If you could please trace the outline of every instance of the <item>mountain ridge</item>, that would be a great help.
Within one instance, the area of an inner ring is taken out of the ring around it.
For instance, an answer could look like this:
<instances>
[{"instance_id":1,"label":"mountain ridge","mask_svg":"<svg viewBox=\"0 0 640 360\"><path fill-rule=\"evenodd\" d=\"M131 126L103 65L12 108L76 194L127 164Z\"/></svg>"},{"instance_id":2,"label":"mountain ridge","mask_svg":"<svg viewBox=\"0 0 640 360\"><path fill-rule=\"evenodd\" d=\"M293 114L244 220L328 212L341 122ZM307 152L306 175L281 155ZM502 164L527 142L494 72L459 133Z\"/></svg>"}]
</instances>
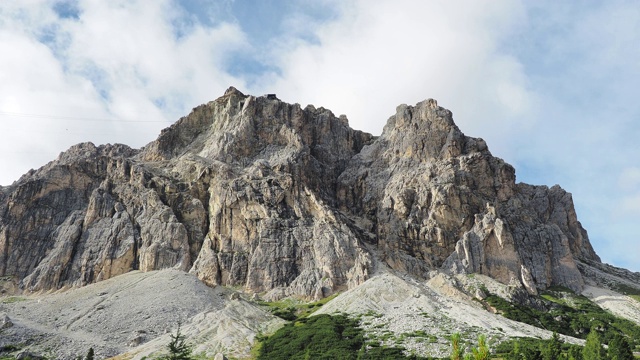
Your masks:
<instances>
[{"instance_id":1,"label":"mountain ridge","mask_svg":"<svg viewBox=\"0 0 640 360\"><path fill-rule=\"evenodd\" d=\"M34 291L80 286L138 269L146 271L172 267L192 272L209 285L231 285L275 299L293 295L317 299L364 282L372 271L372 256L379 256L389 267L425 278L431 270L442 269L451 273L476 272L494 277L504 283L518 283L532 293L556 284L580 291L585 284L574 260L600 261L575 215L571 195L557 186L551 188L515 183L515 168L491 155L483 139L465 136L455 124L451 113L430 99L411 106L400 104L379 137L351 129L345 116L337 117L327 109L287 104L272 96L250 97L231 87L218 99L198 107L164 131L152 142L138 150L119 144L98 146L88 143L73 146L54 161L21 177L15 184L1 189L0 276L15 276L25 290Z\"/></svg>"}]
</instances>

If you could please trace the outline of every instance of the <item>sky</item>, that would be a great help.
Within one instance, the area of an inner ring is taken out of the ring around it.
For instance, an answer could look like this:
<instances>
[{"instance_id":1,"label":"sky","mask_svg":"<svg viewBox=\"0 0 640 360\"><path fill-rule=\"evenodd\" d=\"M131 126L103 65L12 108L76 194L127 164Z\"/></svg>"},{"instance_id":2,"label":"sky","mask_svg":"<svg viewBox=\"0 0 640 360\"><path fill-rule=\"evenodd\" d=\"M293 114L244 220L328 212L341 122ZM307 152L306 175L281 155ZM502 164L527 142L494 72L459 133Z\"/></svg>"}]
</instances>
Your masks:
<instances>
[{"instance_id":1,"label":"sky","mask_svg":"<svg viewBox=\"0 0 640 360\"><path fill-rule=\"evenodd\" d=\"M346 114L352 127L378 135L398 104L414 104L430 97L453 112L455 122L466 135L485 139L492 153L516 167L517 181L550 186L559 184L573 195L577 213L602 261L640 272L640 99L640 7L635 0L585 1L578 2L497 0L440 1L418 0L88 0L84 1L25 0L0 2L0 184L8 185L30 170L48 163L73 144L90 141L96 144L123 143L138 148L155 139L161 130L189 113L192 108L221 96L230 85L247 94L275 93L285 102L329 108L337 115Z\"/></svg>"}]
</instances>

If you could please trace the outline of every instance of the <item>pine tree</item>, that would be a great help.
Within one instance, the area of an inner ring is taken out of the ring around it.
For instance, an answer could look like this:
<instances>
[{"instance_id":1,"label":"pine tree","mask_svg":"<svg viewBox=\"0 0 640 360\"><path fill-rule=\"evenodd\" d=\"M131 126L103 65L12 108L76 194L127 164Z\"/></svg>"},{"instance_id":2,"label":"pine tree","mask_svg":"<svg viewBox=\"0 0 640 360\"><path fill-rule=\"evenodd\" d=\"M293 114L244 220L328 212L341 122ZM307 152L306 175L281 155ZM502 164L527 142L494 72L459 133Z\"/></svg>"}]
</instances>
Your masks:
<instances>
[{"instance_id":1,"label":"pine tree","mask_svg":"<svg viewBox=\"0 0 640 360\"><path fill-rule=\"evenodd\" d=\"M568 355L568 360L583 360L583 357L582 350L580 347L576 346L572 346L569 350Z\"/></svg>"},{"instance_id":2,"label":"pine tree","mask_svg":"<svg viewBox=\"0 0 640 360\"><path fill-rule=\"evenodd\" d=\"M486 336L482 335L481 334L478 338L478 346L479 347L472 349L473 357L474 360L489 360L490 355L490 351L487 345L486 340Z\"/></svg>"},{"instance_id":3,"label":"pine tree","mask_svg":"<svg viewBox=\"0 0 640 360\"><path fill-rule=\"evenodd\" d=\"M623 336L619 334L615 334L612 339L609 343L608 351L608 355L609 359L614 360L633 360L634 358L633 353L629 344L627 340Z\"/></svg>"},{"instance_id":4,"label":"pine tree","mask_svg":"<svg viewBox=\"0 0 640 360\"><path fill-rule=\"evenodd\" d=\"M522 359L529 360L542 360L542 356L537 348L533 346L527 346L522 349L521 353L522 355Z\"/></svg>"},{"instance_id":5,"label":"pine tree","mask_svg":"<svg viewBox=\"0 0 640 360\"><path fill-rule=\"evenodd\" d=\"M451 335L451 340L452 352L450 356L450 360L463 360L464 351L462 348L460 343L461 337L459 333L455 333Z\"/></svg>"},{"instance_id":6,"label":"pine tree","mask_svg":"<svg viewBox=\"0 0 640 360\"><path fill-rule=\"evenodd\" d=\"M167 347L169 351L169 355L162 358L164 360L192 360L191 352L191 348L186 342L185 337L180 331L180 325L179 325L175 335L171 333L171 340Z\"/></svg>"},{"instance_id":7,"label":"pine tree","mask_svg":"<svg viewBox=\"0 0 640 360\"><path fill-rule=\"evenodd\" d=\"M601 340L596 329L592 329L586 338L586 342L585 346L583 350L583 360L605 360L605 355L604 350L601 345Z\"/></svg>"},{"instance_id":8,"label":"pine tree","mask_svg":"<svg viewBox=\"0 0 640 360\"><path fill-rule=\"evenodd\" d=\"M507 356L507 360L519 360L523 359L521 351L520 341L516 340L512 349L508 355Z\"/></svg>"},{"instance_id":9,"label":"pine tree","mask_svg":"<svg viewBox=\"0 0 640 360\"><path fill-rule=\"evenodd\" d=\"M554 332L552 337L545 347L542 348L542 354L544 360L556 360L562 358L562 342L560 339L558 333Z\"/></svg>"},{"instance_id":10,"label":"pine tree","mask_svg":"<svg viewBox=\"0 0 640 360\"><path fill-rule=\"evenodd\" d=\"M86 356L85 355L85 360L94 360L94 349L91 347L90 347Z\"/></svg>"}]
</instances>

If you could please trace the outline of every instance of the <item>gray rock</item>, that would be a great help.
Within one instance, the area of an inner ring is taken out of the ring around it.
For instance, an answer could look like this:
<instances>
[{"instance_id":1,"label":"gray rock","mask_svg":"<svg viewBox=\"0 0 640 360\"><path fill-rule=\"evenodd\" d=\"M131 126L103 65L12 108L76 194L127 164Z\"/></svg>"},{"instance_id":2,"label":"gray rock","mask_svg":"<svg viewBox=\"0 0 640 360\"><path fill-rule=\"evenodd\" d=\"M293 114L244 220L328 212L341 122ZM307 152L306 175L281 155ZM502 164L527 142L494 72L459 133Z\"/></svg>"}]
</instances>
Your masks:
<instances>
[{"instance_id":1,"label":"gray rock","mask_svg":"<svg viewBox=\"0 0 640 360\"><path fill-rule=\"evenodd\" d=\"M136 335L132 337L128 344L129 347L135 347L145 342L145 338L144 336L140 334L136 334Z\"/></svg>"},{"instance_id":2,"label":"gray rock","mask_svg":"<svg viewBox=\"0 0 640 360\"><path fill-rule=\"evenodd\" d=\"M476 289L474 293L474 297L479 300L483 300L487 298L487 294L482 290L480 289Z\"/></svg>"},{"instance_id":3,"label":"gray rock","mask_svg":"<svg viewBox=\"0 0 640 360\"><path fill-rule=\"evenodd\" d=\"M15 359L32 360L44 360L47 358L39 355L26 350L24 350L15 355Z\"/></svg>"},{"instance_id":4,"label":"gray rock","mask_svg":"<svg viewBox=\"0 0 640 360\"><path fill-rule=\"evenodd\" d=\"M340 210L352 214L354 221L366 231L376 234L375 241L383 260L392 268L426 278L432 268L441 268L454 273L483 273L508 285L515 278L532 293L554 284L566 286L579 292L584 283L575 263L576 258L599 261L588 240L586 232L577 220L570 195L557 186L551 188L515 183L515 169L500 159L492 156L483 140L465 136L454 123L451 112L438 106L434 100L428 100L413 106L401 105L387 123L381 136L355 156L340 177L337 194Z\"/></svg>"},{"instance_id":5,"label":"gray rock","mask_svg":"<svg viewBox=\"0 0 640 360\"><path fill-rule=\"evenodd\" d=\"M223 353L219 353L215 355L214 360L227 360L227 357L222 354Z\"/></svg>"},{"instance_id":6,"label":"gray rock","mask_svg":"<svg viewBox=\"0 0 640 360\"><path fill-rule=\"evenodd\" d=\"M77 144L40 169L28 173L11 186L0 188L0 276L10 275L19 280L22 289L37 291L86 285L135 270L147 271L168 268L190 271L207 284L237 286L271 300L289 296L317 299L363 283L373 271L374 253L389 267L425 278L435 269L489 275L504 283L518 282L532 294L551 285L563 285L579 291L584 284L575 261L600 261L575 215L571 195L557 186L551 188L515 183L515 169L491 154L484 140L465 136L453 122L452 114L430 99L413 106L399 105L379 138L351 129L345 116L337 117L327 109L287 104L275 98L248 96L231 87L222 97L196 108L139 151L123 145Z\"/></svg>"},{"instance_id":7,"label":"gray rock","mask_svg":"<svg viewBox=\"0 0 640 360\"><path fill-rule=\"evenodd\" d=\"M13 326L13 322L10 319L6 313L0 313L0 330L3 330L9 328Z\"/></svg>"}]
</instances>

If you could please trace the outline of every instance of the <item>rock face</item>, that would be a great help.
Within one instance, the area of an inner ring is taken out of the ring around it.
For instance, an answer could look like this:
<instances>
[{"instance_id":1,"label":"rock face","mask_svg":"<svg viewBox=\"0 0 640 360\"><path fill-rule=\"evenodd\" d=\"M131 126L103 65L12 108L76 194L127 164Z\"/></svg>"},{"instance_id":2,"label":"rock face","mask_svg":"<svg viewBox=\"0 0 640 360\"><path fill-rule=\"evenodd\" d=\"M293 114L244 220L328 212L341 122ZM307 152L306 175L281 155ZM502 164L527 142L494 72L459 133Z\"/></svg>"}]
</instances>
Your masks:
<instances>
[{"instance_id":1,"label":"rock face","mask_svg":"<svg viewBox=\"0 0 640 360\"><path fill-rule=\"evenodd\" d=\"M80 286L135 270L147 271L171 267L194 273L207 284L241 286L268 299L295 296L318 298L362 283L369 277L377 257L390 267L424 278L437 267L454 272L476 272L491 276L502 282L520 284L532 293L552 285L562 285L578 290L584 285L575 261L581 259L600 262L574 212L571 196L556 185L551 188L515 183L515 169L492 155L483 140L465 136L454 124L451 113L430 99L414 106L400 105L378 138L350 128L345 116L336 117L327 109L286 104L275 98L247 96L232 87L220 98L197 108L161 133L158 139L138 151L123 145L78 144L39 170L28 173L11 186L0 189L0 276L14 276L26 290L35 291Z\"/></svg>"},{"instance_id":2,"label":"rock face","mask_svg":"<svg viewBox=\"0 0 640 360\"><path fill-rule=\"evenodd\" d=\"M338 196L341 210L350 212L365 229L373 234L385 262L393 268L420 276L430 269L442 267L453 272L483 273L505 283L522 283L531 293L554 284L580 290L584 284L574 259L599 260L588 240L586 232L577 220L570 195L557 186L551 188L515 183L515 169L500 159L492 156L483 140L465 136L454 123L451 112L438 106L434 100L428 100L413 106L400 105L396 110L396 115L389 119L381 137L354 157L339 179Z\"/></svg>"}]
</instances>

